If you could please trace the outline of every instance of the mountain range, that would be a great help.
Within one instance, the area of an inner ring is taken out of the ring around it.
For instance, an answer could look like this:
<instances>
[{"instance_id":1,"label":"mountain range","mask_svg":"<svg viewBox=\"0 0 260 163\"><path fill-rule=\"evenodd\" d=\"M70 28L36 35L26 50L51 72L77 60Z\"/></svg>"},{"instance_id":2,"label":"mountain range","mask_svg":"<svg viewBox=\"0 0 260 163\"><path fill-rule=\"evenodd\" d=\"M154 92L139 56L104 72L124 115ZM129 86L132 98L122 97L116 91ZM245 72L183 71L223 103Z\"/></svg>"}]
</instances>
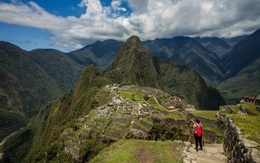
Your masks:
<instances>
[{"instance_id":1,"label":"mountain range","mask_svg":"<svg viewBox=\"0 0 260 163\"><path fill-rule=\"evenodd\" d=\"M164 61L152 55L137 36L132 36L122 45L111 65L102 74L93 64L87 67L79 79L74 89L68 91L57 99L49 102L28 124L25 128L7 142L4 147L4 161L9 162L35 162L54 161L66 162L70 160L77 162L87 162L99 153L98 152L112 143L123 138L157 139L172 139L178 137L184 139L188 138L189 130L185 121L187 110L213 108L225 104L224 100L216 89L209 88L201 76L194 70L185 65L168 61ZM174 123L176 118L180 119L183 124L181 126L176 126L174 130L170 129ZM207 138L213 141L211 133ZM174 120L170 126L168 120ZM161 125L160 121L166 124ZM219 138L215 134L214 138Z\"/></svg>"},{"instance_id":2,"label":"mountain range","mask_svg":"<svg viewBox=\"0 0 260 163\"><path fill-rule=\"evenodd\" d=\"M1 41L0 44L0 109L1 122L0 139L26 124L30 118L36 115L41 107L45 105L48 101L55 99L68 90L72 89L75 86L76 82L86 67L92 64L96 66L100 72L104 72L113 82L119 82L145 85L161 89L167 90L170 94L179 96L200 109L206 108L210 109L219 107L218 100L222 97L215 88L219 90L228 103L233 103L238 101L245 95L250 95L254 96L259 94L259 55L260 57L259 47L260 29L253 33L253 34L230 39L218 38L203 38L177 37L169 39L159 39L144 41L142 43L149 51L142 47L138 48L133 52L149 53L146 57L132 55L125 58L121 57L115 57L123 53L121 47L125 42L113 40L98 41L81 49L67 53L52 49L37 49L30 51L26 51L10 43ZM188 88L184 89L179 85L184 85L189 83L194 80L197 81L203 89L196 87L197 91L204 90L197 95L194 91L191 95ZM122 67L114 68L117 62L127 64L128 68L121 64ZM149 74L149 77L142 80L144 74ZM134 72L138 74L137 76L129 76ZM141 62L148 59L150 63ZM194 68L194 71L190 71L188 67ZM166 63L173 60L175 63ZM200 74L204 80L200 80ZM190 76L195 78L188 78L185 76ZM135 68L137 65L142 69ZM219 104L224 102L221 99Z\"/></svg>"},{"instance_id":3,"label":"mountain range","mask_svg":"<svg viewBox=\"0 0 260 163\"><path fill-rule=\"evenodd\" d=\"M204 38L197 37L193 38L180 36L169 39L159 39L143 41L144 46L149 50L152 55L164 60L172 61L189 66L198 72L209 86L219 89L227 103L237 103L244 95L256 96L260 94L258 88L260 83L258 74L259 60L260 55L259 46L260 29L248 36L241 36L233 38L202 37ZM112 40L101 41L103 42L98 41L79 50L77 57L82 58L90 63L94 63L101 72L111 65L116 53L124 42ZM103 49L109 49L102 52L96 53L95 48L99 49L100 52ZM82 62L77 62L84 66L89 65ZM113 59L107 59L112 57ZM108 62L102 62L104 61L110 61ZM244 84L249 83L251 84Z\"/></svg>"},{"instance_id":4,"label":"mountain range","mask_svg":"<svg viewBox=\"0 0 260 163\"><path fill-rule=\"evenodd\" d=\"M26 125L29 119L37 114L40 108L51 100L53 100L69 89L72 89L82 72L84 68L68 57L61 52L56 50L39 49L28 52L12 44L5 42L0 42L0 114L1 118L0 123L0 137L1 139L16 130Z\"/></svg>"}]
</instances>

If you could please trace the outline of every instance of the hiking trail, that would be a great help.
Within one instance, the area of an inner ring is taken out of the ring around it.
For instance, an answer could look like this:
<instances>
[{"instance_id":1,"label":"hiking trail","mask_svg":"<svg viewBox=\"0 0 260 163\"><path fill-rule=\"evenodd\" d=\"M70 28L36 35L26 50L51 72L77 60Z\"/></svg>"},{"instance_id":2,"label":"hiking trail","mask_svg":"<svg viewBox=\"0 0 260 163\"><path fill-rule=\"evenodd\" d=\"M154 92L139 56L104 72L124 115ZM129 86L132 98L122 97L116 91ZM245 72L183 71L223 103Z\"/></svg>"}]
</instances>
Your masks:
<instances>
[{"instance_id":1,"label":"hiking trail","mask_svg":"<svg viewBox=\"0 0 260 163\"><path fill-rule=\"evenodd\" d=\"M183 163L219 163L223 163L227 162L227 158L223 149L223 144L205 144L205 147L204 145L203 150L196 151L195 146L193 143L192 145L188 142L186 142L186 146L183 152Z\"/></svg>"}]
</instances>

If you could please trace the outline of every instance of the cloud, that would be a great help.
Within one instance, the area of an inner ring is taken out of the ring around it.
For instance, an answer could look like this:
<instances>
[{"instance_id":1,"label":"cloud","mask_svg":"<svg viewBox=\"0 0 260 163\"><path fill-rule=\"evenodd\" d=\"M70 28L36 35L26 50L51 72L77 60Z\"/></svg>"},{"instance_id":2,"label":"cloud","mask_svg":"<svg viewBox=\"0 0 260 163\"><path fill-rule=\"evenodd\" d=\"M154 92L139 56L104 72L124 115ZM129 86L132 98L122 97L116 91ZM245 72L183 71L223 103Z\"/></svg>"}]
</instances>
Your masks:
<instances>
[{"instance_id":1,"label":"cloud","mask_svg":"<svg viewBox=\"0 0 260 163\"><path fill-rule=\"evenodd\" d=\"M124 40L131 35L138 35L142 40L166 37L168 38L181 35L199 36L208 36L229 37L251 33L260 27L260 5L259 0L238 0L234 1L226 0L217 1L213 0L166 0L162 1L152 0L112 0L110 6L102 6L101 0L83 0L79 3L79 7L86 8L85 12L79 18L72 15L68 17L63 17L52 14L47 11L34 2L29 2L28 4L18 3L0 3L0 22L23 25L48 30L56 36L52 38L53 45L67 48L71 50L79 48L96 40L113 39ZM132 10L129 15L129 8Z\"/></svg>"},{"instance_id":2,"label":"cloud","mask_svg":"<svg viewBox=\"0 0 260 163\"><path fill-rule=\"evenodd\" d=\"M55 30L59 30L62 26L66 26L70 22L67 22L64 18L53 15L49 13L39 6L34 2L29 2L29 4L27 5L21 3L17 5L16 3L9 4L5 3L0 3L0 22L3 22L12 24L16 24L26 26L34 27L48 30L52 31Z\"/></svg>"}]
</instances>

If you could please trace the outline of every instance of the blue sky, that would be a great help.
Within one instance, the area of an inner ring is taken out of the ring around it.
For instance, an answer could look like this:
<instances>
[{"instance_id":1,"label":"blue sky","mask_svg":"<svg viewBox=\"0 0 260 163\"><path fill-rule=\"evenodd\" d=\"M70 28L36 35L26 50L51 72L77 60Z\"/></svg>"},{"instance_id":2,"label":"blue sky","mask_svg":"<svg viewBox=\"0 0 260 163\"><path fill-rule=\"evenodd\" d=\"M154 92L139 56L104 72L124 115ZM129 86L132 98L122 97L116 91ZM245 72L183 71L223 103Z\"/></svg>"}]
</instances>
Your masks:
<instances>
[{"instance_id":1,"label":"blue sky","mask_svg":"<svg viewBox=\"0 0 260 163\"><path fill-rule=\"evenodd\" d=\"M137 35L143 40L159 38L169 38L182 35L189 36L205 36L232 37L251 33L260 28L260 5L259 0L223 0L219 1L213 0L165 0L161 1L155 0L37 0L33 1L25 0L0 0L0 40L10 42L17 45L26 50L30 50L38 48L49 48L58 49L62 51L71 51L80 48L97 40L113 39L125 41L130 35Z\"/></svg>"}]
</instances>

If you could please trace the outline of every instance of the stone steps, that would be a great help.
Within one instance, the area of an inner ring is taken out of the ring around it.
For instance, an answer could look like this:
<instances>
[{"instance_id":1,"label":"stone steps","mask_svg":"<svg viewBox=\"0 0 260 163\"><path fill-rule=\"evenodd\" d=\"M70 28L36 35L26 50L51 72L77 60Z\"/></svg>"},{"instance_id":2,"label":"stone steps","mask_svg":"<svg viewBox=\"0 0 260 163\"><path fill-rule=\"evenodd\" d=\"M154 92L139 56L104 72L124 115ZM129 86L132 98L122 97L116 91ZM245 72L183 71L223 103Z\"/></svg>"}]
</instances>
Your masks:
<instances>
[{"instance_id":1,"label":"stone steps","mask_svg":"<svg viewBox=\"0 0 260 163\"><path fill-rule=\"evenodd\" d=\"M227 158L224 153L223 146L223 144L206 144L203 149L203 150L196 151L194 143L191 147L190 143L188 143L183 153L184 159L183 158L183 163L223 163L227 162Z\"/></svg>"}]
</instances>

